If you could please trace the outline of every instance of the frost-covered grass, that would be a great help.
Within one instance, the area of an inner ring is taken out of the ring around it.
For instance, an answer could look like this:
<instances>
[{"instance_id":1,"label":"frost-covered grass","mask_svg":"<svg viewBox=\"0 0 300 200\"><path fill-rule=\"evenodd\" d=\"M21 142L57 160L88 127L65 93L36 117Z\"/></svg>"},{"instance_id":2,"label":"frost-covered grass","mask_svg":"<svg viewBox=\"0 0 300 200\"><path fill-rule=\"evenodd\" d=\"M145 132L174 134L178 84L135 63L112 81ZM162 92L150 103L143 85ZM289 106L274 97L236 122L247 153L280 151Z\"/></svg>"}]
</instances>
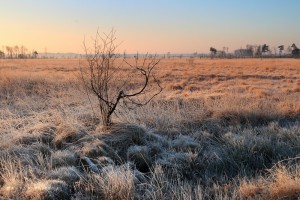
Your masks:
<instances>
[{"instance_id":1,"label":"frost-covered grass","mask_svg":"<svg viewBox=\"0 0 300 200\"><path fill-rule=\"evenodd\" d=\"M43 71L40 61L26 61L24 69L19 61L8 61L0 66L0 198L10 199L162 199L294 199L300 196L300 183L299 162L300 146L299 91L293 90L287 93L279 89L278 93L269 95L253 95L234 92L213 96L190 96L185 99L183 93L176 96L172 87L166 89L162 95L144 107L133 110L119 109L114 117L115 124L109 129L103 129L98 119L97 101L91 96L91 103L86 97L85 90L76 78L76 62L72 60L72 66L65 64L68 60L50 61ZM227 61L213 61L204 61L208 67L228 65ZM292 85L299 83L299 67L295 65ZM181 63L177 60L161 62L168 65L165 70L171 69L170 62ZM240 67L242 60L235 66L229 69L233 71ZM281 72L278 68L276 76L280 77ZM13 67L18 69L17 73L12 72Z\"/></svg>"}]
</instances>

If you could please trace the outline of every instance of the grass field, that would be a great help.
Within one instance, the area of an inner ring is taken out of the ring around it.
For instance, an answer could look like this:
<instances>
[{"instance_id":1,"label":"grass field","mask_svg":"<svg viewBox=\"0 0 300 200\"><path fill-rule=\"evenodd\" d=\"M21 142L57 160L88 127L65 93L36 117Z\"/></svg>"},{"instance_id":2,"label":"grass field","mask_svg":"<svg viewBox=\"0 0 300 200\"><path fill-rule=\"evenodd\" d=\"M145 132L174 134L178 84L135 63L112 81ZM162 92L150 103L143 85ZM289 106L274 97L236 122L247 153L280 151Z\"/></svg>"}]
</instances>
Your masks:
<instances>
[{"instance_id":1,"label":"grass field","mask_svg":"<svg viewBox=\"0 0 300 200\"><path fill-rule=\"evenodd\" d=\"M0 59L0 198L7 199L297 199L300 195L300 59L194 59L193 63L186 58L162 59L155 72L164 90L159 96L146 106L132 110L120 107L113 116L114 126L109 130L103 130L99 121L99 111L96 98L90 94L90 100L80 79L79 66L85 64L84 60L59 59L9 60ZM131 79L133 85L138 82L138 76ZM129 69L125 68L122 73L128 73Z\"/></svg>"}]
</instances>

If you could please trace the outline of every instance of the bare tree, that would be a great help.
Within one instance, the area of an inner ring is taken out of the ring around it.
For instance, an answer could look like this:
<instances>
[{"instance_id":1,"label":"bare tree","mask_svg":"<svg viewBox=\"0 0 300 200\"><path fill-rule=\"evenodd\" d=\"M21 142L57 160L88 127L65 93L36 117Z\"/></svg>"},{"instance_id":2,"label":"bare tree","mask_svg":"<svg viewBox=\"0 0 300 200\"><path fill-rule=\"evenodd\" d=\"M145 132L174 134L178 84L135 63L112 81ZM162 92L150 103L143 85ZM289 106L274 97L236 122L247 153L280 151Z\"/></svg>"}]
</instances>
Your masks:
<instances>
[{"instance_id":1,"label":"bare tree","mask_svg":"<svg viewBox=\"0 0 300 200\"><path fill-rule=\"evenodd\" d=\"M13 50L15 54L15 58L18 58L19 52L19 46L17 45L16 44L13 48Z\"/></svg>"},{"instance_id":2,"label":"bare tree","mask_svg":"<svg viewBox=\"0 0 300 200\"><path fill-rule=\"evenodd\" d=\"M32 54L32 58L37 58L38 52L34 50L33 50Z\"/></svg>"},{"instance_id":3,"label":"bare tree","mask_svg":"<svg viewBox=\"0 0 300 200\"><path fill-rule=\"evenodd\" d=\"M262 46L260 45L258 46L257 47L255 52L255 56L260 57L262 56Z\"/></svg>"},{"instance_id":4,"label":"bare tree","mask_svg":"<svg viewBox=\"0 0 300 200\"><path fill-rule=\"evenodd\" d=\"M8 57L12 59L13 57L13 48L9 46L6 46L6 49Z\"/></svg>"},{"instance_id":5,"label":"bare tree","mask_svg":"<svg viewBox=\"0 0 300 200\"><path fill-rule=\"evenodd\" d=\"M5 58L5 53L4 52L0 50L0 58Z\"/></svg>"},{"instance_id":6,"label":"bare tree","mask_svg":"<svg viewBox=\"0 0 300 200\"><path fill-rule=\"evenodd\" d=\"M87 47L85 40L84 43L87 61L87 66L81 66L81 77L85 86L89 88L97 97L100 110L102 126L110 126L112 123L112 115L120 103L125 106L129 107L136 106L142 106L148 103L157 95L162 91L162 87L160 85L153 72L154 68L158 65L159 61L156 57L148 54L144 55L142 59L138 57L138 55L133 58L123 58L117 51L118 44L116 42L115 31L113 30L107 34L100 35L98 31L94 40L93 38L93 46L91 49Z\"/></svg>"},{"instance_id":7,"label":"bare tree","mask_svg":"<svg viewBox=\"0 0 300 200\"><path fill-rule=\"evenodd\" d=\"M26 47L22 45L20 48L20 58L26 58L27 56L26 57L27 48Z\"/></svg>"}]
</instances>

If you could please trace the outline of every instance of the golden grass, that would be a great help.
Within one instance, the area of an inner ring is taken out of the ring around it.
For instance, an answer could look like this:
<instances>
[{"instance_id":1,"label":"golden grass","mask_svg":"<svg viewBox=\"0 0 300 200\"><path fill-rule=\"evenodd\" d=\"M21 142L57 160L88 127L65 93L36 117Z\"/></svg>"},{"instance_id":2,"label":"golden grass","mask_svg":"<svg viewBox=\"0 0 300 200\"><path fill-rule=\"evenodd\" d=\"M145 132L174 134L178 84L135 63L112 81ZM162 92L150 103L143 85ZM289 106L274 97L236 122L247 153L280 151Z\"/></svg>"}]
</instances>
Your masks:
<instances>
[{"instance_id":1,"label":"golden grass","mask_svg":"<svg viewBox=\"0 0 300 200\"><path fill-rule=\"evenodd\" d=\"M294 199L299 197L299 171L296 157L300 154L300 128L299 124L300 108L300 61L292 59L195 59L192 65L185 59L162 59L155 72L164 88L163 93L144 107L129 110L121 106L117 110L113 120L116 124L110 129L104 129L99 122L99 111L97 107L97 99L93 96L88 100L85 90L79 78L79 63L84 64L83 60L70 59L0 60L0 199L55 199L57 194L61 194L63 199L75 198L80 199L259 199ZM131 78L131 88L137 87L140 76ZM290 160L285 167L274 167L275 164L285 159ZM126 78L131 70L127 67L120 72Z\"/></svg>"},{"instance_id":2,"label":"golden grass","mask_svg":"<svg viewBox=\"0 0 300 200\"><path fill-rule=\"evenodd\" d=\"M165 87L175 90L178 97L179 96L193 98L208 96L212 96L225 95L229 93L236 92L242 95L252 95L257 92L271 95L282 94L285 90L285 88L294 88L299 80L300 72L300 64L298 60L290 59L266 59L262 60L258 59L234 59L222 60L196 59L191 67L184 59L172 59L170 60L163 60L160 65L159 73L162 78L162 82Z\"/></svg>"},{"instance_id":3,"label":"golden grass","mask_svg":"<svg viewBox=\"0 0 300 200\"><path fill-rule=\"evenodd\" d=\"M300 82L299 78L300 74L300 64L298 60L294 59L224 59L220 60L216 59L195 59L194 64L190 65L183 59L175 59L168 59L162 60L156 70L156 73L159 77L164 88L169 92L167 97L183 97L194 98L206 96L212 96L225 95L229 93L236 92L241 95L266 94L272 95L283 94L289 90L292 93L298 93ZM39 59L35 60L1 60L0 65L0 74L2 77L2 82L12 77L37 77L61 82L74 80L78 74L79 66L86 64L84 60L74 59L44 59L46 60ZM125 66L124 71L128 70L129 66Z\"/></svg>"},{"instance_id":4,"label":"golden grass","mask_svg":"<svg viewBox=\"0 0 300 200\"><path fill-rule=\"evenodd\" d=\"M248 181L244 180L241 183L239 187L239 191L242 198L261 199L295 199L299 198L300 194L300 181L299 166L297 165L292 169L288 169L284 166L278 166L274 169L270 170L270 175L266 178L260 177L256 180L252 181Z\"/></svg>"},{"instance_id":5,"label":"golden grass","mask_svg":"<svg viewBox=\"0 0 300 200\"><path fill-rule=\"evenodd\" d=\"M41 199L67 199L69 195L68 190L68 186L64 181L58 180L39 180L39 181L29 184L27 189L25 193L25 198L28 199L36 200Z\"/></svg>"}]
</instances>

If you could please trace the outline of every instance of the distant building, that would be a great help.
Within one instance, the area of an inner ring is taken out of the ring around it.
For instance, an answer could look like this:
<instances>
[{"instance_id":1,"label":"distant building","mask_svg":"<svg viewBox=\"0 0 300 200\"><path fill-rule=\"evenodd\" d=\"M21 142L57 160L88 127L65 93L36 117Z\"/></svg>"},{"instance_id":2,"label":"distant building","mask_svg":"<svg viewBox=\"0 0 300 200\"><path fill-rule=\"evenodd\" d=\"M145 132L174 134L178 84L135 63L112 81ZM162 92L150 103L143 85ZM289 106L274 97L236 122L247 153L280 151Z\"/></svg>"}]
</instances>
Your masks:
<instances>
[{"instance_id":1,"label":"distant building","mask_svg":"<svg viewBox=\"0 0 300 200\"><path fill-rule=\"evenodd\" d=\"M238 57L252 57L253 55L253 50L251 49L238 49L234 51L234 55Z\"/></svg>"}]
</instances>

